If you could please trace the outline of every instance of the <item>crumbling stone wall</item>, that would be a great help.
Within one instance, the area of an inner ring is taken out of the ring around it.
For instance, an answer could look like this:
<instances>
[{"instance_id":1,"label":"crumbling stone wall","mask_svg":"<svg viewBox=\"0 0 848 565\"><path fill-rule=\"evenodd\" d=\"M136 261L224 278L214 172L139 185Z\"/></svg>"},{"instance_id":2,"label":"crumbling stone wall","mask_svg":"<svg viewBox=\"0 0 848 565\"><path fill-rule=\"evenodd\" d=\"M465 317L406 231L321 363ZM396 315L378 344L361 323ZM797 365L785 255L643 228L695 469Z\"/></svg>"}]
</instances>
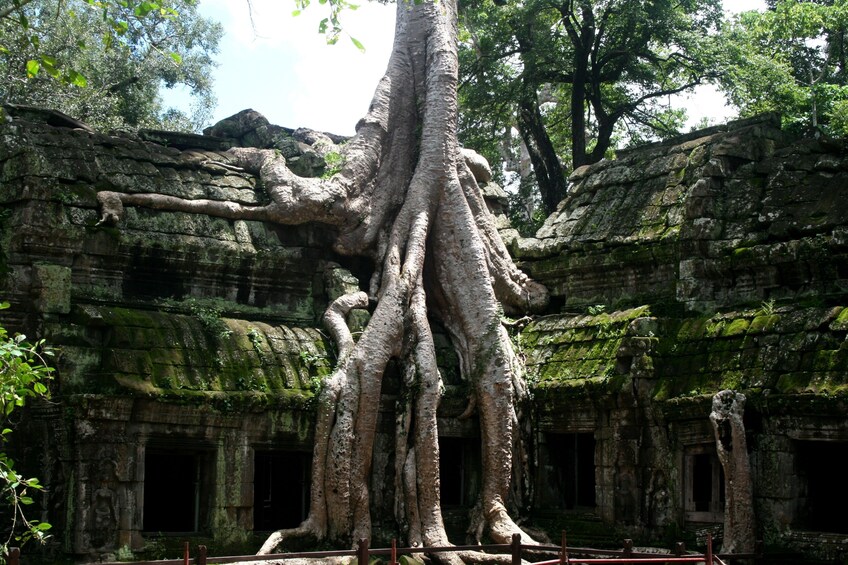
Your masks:
<instances>
[{"instance_id":1,"label":"crumbling stone wall","mask_svg":"<svg viewBox=\"0 0 848 565\"><path fill-rule=\"evenodd\" d=\"M698 132L669 142L625 152L616 159L577 169L571 176L569 194L533 239L520 239L513 232L512 249L526 270L552 290L554 313L528 326L521 335L529 345L528 368L536 380L534 391L540 405L539 431L595 429L597 506L595 514L637 536L689 530L702 542L707 531L721 537L721 505L715 499L707 509L692 498L693 465L712 470L719 485L714 436L708 420L712 395L727 388L744 393L749 401L745 412L759 537L771 546L832 559L848 552L838 526L814 525L835 532L816 536L818 547L808 541L813 524L803 516L814 496L804 461L808 451L822 458L842 452L848 440L844 399L848 389L846 230L848 223L848 148L842 141L794 139L779 130L775 117L768 116ZM832 481L830 494L844 497L842 482Z\"/></svg>"},{"instance_id":2,"label":"crumbling stone wall","mask_svg":"<svg viewBox=\"0 0 848 565\"><path fill-rule=\"evenodd\" d=\"M777 117L767 116L690 134L686 138L625 152L616 159L577 169L571 176L569 194L533 239L514 239L513 248L531 275L547 284L563 309L584 307L595 304L628 306L645 303L705 312L775 300L824 299L843 296L846 288L846 213L848 186L844 144L825 140L794 140L779 130Z\"/></svg>"},{"instance_id":3,"label":"crumbling stone wall","mask_svg":"<svg viewBox=\"0 0 848 565\"><path fill-rule=\"evenodd\" d=\"M705 531L722 534L719 500L697 500L691 489L696 473L714 472L715 440L709 421L711 397L723 388L743 392L759 536L771 547L802 550L830 559L848 554L839 532L810 533L820 525L808 514L821 499L813 486L823 478L802 461L823 459L848 441L845 397L848 383L848 241L848 158L841 142L791 139L768 117L699 131L672 142L640 148L573 172L569 194L534 239L521 239L504 224L500 225L520 263L553 291L550 311L515 332L515 343L525 357L533 393L532 434L536 440L534 520L556 531L566 522L571 543L609 544L611 535L626 535L657 544L680 534L702 543ZM36 461L50 487L48 505L65 552L83 554L143 549L144 458L149 449L192 447L212 468L206 535L218 540L249 537L252 527L253 453L263 449L310 449L313 386L332 364L333 349L319 330L318 319L330 298L368 282L370 266L333 255L329 228L315 225L284 227L131 207L118 228L97 227L96 191L150 191L187 197L263 202L263 188L254 177L215 163L216 152L233 145L255 144L279 149L307 175L320 174L337 138L309 131L280 129L252 111L199 137L158 132L103 135L50 112L17 109L11 122L0 125L0 242L3 298L13 303L2 324L44 337L62 348L56 406L33 406L26 460ZM440 436L470 439L478 433L473 419L456 420L466 405L456 361L444 335L436 337L447 390L440 409ZM585 443L573 452L590 460L592 507L564 508L555 442L566 437ZM383 477L392 467L389 435L377 440L375 498L386 501ZM494 212L502 212L503 192L491 184L484 189ZM389 378L380 401L390 415L393 392Z\"/></svg>"}]
</instances>

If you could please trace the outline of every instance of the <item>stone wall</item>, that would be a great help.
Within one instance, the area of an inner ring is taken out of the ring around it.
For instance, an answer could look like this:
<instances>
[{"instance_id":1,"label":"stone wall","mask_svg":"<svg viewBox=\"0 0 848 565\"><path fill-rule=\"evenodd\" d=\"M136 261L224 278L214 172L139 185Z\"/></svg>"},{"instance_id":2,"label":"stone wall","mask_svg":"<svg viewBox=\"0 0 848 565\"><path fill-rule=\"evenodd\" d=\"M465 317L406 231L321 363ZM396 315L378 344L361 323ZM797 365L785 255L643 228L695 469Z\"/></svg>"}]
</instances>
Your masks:
<instances>
[{"instance_id":1,"label":"stone wall","mask_svg":"<svg viewBox=\"0 0 848 565\"><path fill-rule=\"evenodd\" d=\"M843 296L848 286L848 235L845 224L848 202L848 178L844 144L826 140L793 140L779 130L777 118L768 116L694 133L685 138L622 153L617 159L578 169L571 176L569 194L532 240L514 240L513 248L530 274L546 283L564 310L598 304L610 306L647 303L687 311L708 311L771 300L824 299Z\"/></svg>"},{"instance_id":2,"label":"stone wall","mask_svg":"<svg viewBox=\"0 0 848 565\"><path fill-rule=\"evenodd\" d=\"M726 387L744 393L758 532L769 547L835 559L848 555L845 527L820 520L848 491L826 465L848 447L848 256L848 158L842 142L791 139L772 116L700 131L672 142L640 148L574 172L569 193L535 238L521 239L505 225L503 231L518 262L553 292L550 310L513 334L525 359L534 399L530 419L534 447L535 501L529 517L556 536L565 524L571 543L611 544L618 535L658 544L683 535L693 544L722 529L721 479L709 416L712 395ZM216 152L238 143L276 147L308 175L321 174L328 146L343 140L314 132L279 128L250 112L199 137L156 132L99 135L56 113L17 108L11 122L0 125L0 243L5 326L46 338L61 349L53 404L32 407L23 458L50 486L46 503L63 552L80 555L112 553L124 546L139 553L159 536L145 523L144 488L156 483L146 459L169 457L197 475L196 530L217 546L249 539L264 521L255 494L265 488L260 477L282 461L299 469L308 466L314 387L332 366L333 348L318 326L328 300L369 281L369 265L332 253L333 232L319 225L287 227L130 207L117 228L97 227L97 190L144 192L261 204L265 195L256 178L216 163ZM447 388L439 413L445 474L457 496L446 513L459 534L478 479L475 420L457 420L466 400L448 339L435 335ZM392 467L393 386L387 378L380 403L383 417L375 460L376 530L391 532L391 490L383 488ZM499 210L504 194L492 184L485 191Z\"/></svg>"},{"instance_id":3,"label":"stone wall","mask_svg":"<svg viewBox=\"0 0 848 565\"><path fill-rule=\"evenodd\" d=\"M25 443L25 459L36 463L47 482L49 516L63 550L72 554L111 553L122 547L138 550L145 546L143 511L146 451L151 447L167 454L192 453L203 472L202 532L222 544L247 540L253 529L254 451L277 450L308 453L311 449L312 396L321 378L331 368L332 348L317 324L328 301L358 282L329 249L333 234L318 226L286 227L132 208L118 229L95 226L98 216L96 192L103 189L258 203L265 195L254 177L214 164L215 150L232 145L232 140L157 133L100 135L53 112L15 108L13 121L0 126L3 298L12 304L2 323L8 328L47 338L61 353L56 362L59 376L52 398L57 405L34 407L30 438ZM306 150L283 130L280 138L305 155Z\"/></svg>"},{"instance_id":4,"label":"stone wall","mask_svg":"<svg viewBox=\"0 0 848 565\"><path fill-rule=\"evenodd\" d=\"M848 148L842 141L793 139L779 130L777 118L768 116L698 132L671 142L637 149L572 173L569 194L533 239L522 239L510 233L512 250L525 269L552 290L554 312L528 325L521 335L539 410L537 434L592 433L595 441L595 515L632 533L687 530L701 541L708 530L720 537L723 511L714 437L707 418L713 393L728 388L748 396L746 413L759 535L770 547L833 559L848 552L838 508L848 502L848 491L834 475L814 469L848 450L848 429L845 398L848 391L848 261ZM819 545L809 543L810 531L829 532L815 537Z\"/></svg>"}]
</instances>

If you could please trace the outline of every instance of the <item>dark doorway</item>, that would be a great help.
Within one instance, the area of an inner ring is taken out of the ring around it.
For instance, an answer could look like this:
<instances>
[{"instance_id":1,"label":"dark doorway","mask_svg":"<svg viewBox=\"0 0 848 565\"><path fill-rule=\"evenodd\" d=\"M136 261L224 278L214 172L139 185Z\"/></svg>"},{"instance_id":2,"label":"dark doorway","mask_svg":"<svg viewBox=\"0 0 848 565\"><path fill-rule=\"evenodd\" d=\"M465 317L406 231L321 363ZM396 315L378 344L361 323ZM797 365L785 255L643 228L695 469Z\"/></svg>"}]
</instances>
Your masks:
<instances>
[{"instance_id":1,"label":"dark doorway","mask_svg":"<svg viewBox=\"0 0 848 565\"><path fill-rule=\"evenodd\" d=\"M467 506L472 504L477 492L480 470L479 440L474 440L463 438L439 437L439 446L440 501L442 506L447 507Z\"/></svg>"},{"instance_id":2,"label":"dark doorway","mask_svg":"<svg viewBox=\"0 0 848 565\"><path fill-rule=\"evenodd\" d=\"M801 481L801 493L798 525L800 529L844 534L848 533L848 520L844 517L848 506L848 483L845 479L844 462L848 457L848 442L824 441L799 441L797 445L797 462L798 474Z\"/></svg>"},{"instance_id":3,"label":"dark doorway","mask_svg":"<svg viewBox=\"0 0 848 565\"><path fill-rule=\"evenodd\" d=\"M204 458L201 453L172 449L147 448L145 453L143 525L143 532L176 533L197 532L201 530L206 497L204 465Z\"/></svg>"},{"instance_id":4,"label":"dark doorway","mask_svg":"<svg viewBox=\"0 0 848 565\"><path fill-rule=\"evenodd\" d=\"M306 517L309 510L311 454L305 452L285 451L256 451L254 462L254 531L269 531L298 526Z\"/></svg>"},{"instance_id":5,"label":"dark doorway","mask_svg":"<svg viewBox=\"0 0 848 565\"><path fill-rule=\"evenodd\" d=\"M562 505L565 509L586 508L594 508L596 504L595 491L595 466L594 462L595 446L594 434L590 433L552 434L547 434L547 445L549 460L558 481Z\"/></svg>"},{"instance_id":6,"label":"dark doorway","mask_svg":"<svg viewBox=\"0 0 848 565\"><path fill-rule=\"evenodd\" d=\"M684 484L686 520L694 522L722 522L724 513L725 495L724 472L713 445L692 446L686 450L684 457Z\"/></svg>"}]
</instances>

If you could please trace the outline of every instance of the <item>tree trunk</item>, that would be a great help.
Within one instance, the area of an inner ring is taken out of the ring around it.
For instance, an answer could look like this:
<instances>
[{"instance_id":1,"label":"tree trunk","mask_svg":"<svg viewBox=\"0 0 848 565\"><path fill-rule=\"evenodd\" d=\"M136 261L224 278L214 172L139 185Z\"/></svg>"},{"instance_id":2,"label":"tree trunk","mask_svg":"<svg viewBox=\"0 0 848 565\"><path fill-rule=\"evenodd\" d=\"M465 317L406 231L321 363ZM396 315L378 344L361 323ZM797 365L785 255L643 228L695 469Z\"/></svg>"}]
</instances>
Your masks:
<instances>
[{"instance_id":1,"label":"tree trunk","mask_svg":"<svg viewBox=\"0 0 848 565\"><path fill-rule=\"evenodd\" d=\"M725 482L725 496L724 539L721 550L726 553L753 553L755 549L755 535L753 496L753 487L743 420L746 399L743 395L727 389L716 394L713 399L710 417L715 433L717 454L724 470Z\"/></svg>"},{"instance_id":2,"label":"tree trunk","mask_svg":"<svg viewBox=\"0 0 848 565\"><path fill-rule=\"evenodd\" d=\"M396 520L406 531L408 544L448 545L439 502L439 454L436 416L441 386L429 318L439 319L449 332L461 363L461 376L470 383L470 405L476 406L481 426L483 470L482 491L472 514L471 529L479 540L486 533L496 542L507 543L515 532L527 543L533 542L511 519L506 508L519 504L523 491L512 484L513 469L521 470L524 460L517 430L520 402L526 395L522 366L501 323L501 310L528 310L545 305L548 293L518 270L508 255L457 144L457 52L455 0L399 2L393 54L366 116L358 123L356 136L342 149L346 164L330 180L295 177L286 167L284 158L272 150L233 149L221 159L260 175L271 200L263 207L204 200L184 200L158 195L101 192L102 222L117 223L126 204L292 224L317 221L336 226L340 234L334 246L341 253L368 256L377 266L368 292L339 297L329 308L324 319L339 347L339 362L321 390L316 425L309 518L297 528L273 533L259 552L272 553L290 536L310 535L348 545L371 534L369 485L382 379L387 363L394 358L402 364L401 398L408 399L396 415ZM344 323L344 314L352 308L365 308L371 298L377 305L360 339L355 342Z\"/></svg>"},{"instance_id":3,"label":"tree trunk","mask_svg":"<svg viewBox=\"0 0 848 565\"><path fill-rule=\"evenodd\" d=\"M539 108L537 97L533 94L529 94L521 101L519 109L519 130L530 157L546 213L550 214L554 212L560 201L565 197L567 189L567 181L555 149L545 128Z\"/></svg>"}]
</instances>

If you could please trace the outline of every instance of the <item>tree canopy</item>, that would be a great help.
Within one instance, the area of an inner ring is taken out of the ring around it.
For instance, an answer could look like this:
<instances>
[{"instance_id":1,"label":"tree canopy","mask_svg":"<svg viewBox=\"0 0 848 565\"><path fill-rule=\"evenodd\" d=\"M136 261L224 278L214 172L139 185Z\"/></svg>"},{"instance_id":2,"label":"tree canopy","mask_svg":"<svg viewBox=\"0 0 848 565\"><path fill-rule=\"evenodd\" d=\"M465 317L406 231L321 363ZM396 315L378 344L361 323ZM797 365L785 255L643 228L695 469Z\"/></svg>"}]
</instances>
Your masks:
<instances>
[{"instance_id":1,"label":"tree canopy","mask_svg":"<svg viewBox=\"0 0 848 565\"><path fill-rule=\"evenodd\" d=\"M846 27L848 23L848 3L843 0L810 1L790 0L772 1L764 12L751 11L740 14L729 23L723 33L726 60L720 83L723 90L744 117L765 112L780 112L787 125L821 131L834 135L848 135L848 88L846 72Z\"/></svg>"},{"instance_id":2,"label":"tree canopy","mask_svg":"<svg viewBox=\"0 0 848 565\"><path fill-rule=\"evenodd\" d=\"M164 0L157 2L118 0L14 0L12 5L0 11L0 94L6 102L32 104L57 109L97 127L158 127L182 130L197 130L207 121L214 106L211 72L222 31L221 25L199 16L195 0ZM187 87L193 101L190 113L164 107L159 88Z\"/></svg>"},{"instance_id":3,"label":"tree canopy","mask_svg":"<svg viewBox=\"0 0 848 565\"><path fill-rule=\"evenodd\" d=\"M565 193L564 172L559 160L569 154L572 168L600 160L612 148L617 132L631 138L643 138L646 131L653 135L675 134L682 123L682 113L669 110L667 98L716 77L716 36L722 16L720 0L646 1L616 0L473 0L464 4L461 20L464 30L461 43L462 81L460 92L464 115L462 127L463 140L492 145L516 128L529 154L546 210L550 213Z\"/></svg>"}]
</instances>

